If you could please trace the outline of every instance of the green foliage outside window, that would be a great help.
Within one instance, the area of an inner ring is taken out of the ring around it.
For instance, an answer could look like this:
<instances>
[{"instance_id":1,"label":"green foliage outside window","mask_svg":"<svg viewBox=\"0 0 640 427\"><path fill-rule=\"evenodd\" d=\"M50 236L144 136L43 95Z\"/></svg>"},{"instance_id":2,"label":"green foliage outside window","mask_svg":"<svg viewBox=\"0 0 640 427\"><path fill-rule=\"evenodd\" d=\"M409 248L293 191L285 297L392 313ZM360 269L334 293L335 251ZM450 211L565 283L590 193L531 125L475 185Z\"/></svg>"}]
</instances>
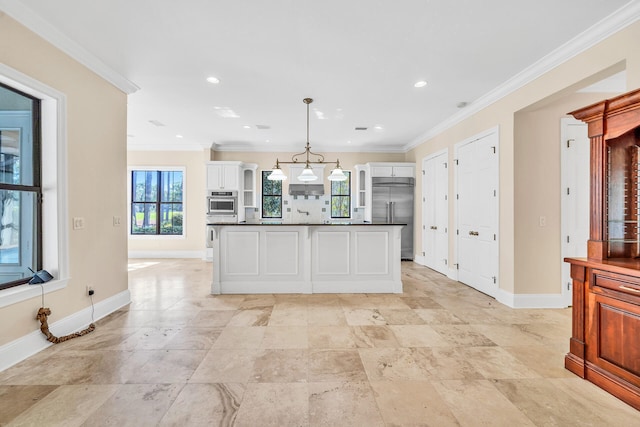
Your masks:
<instances>
[{"instance_id":1,"label":"green foliage outside window","mask_svg":"<svg viewBox=\"0 0 640 427\"><path fill-rule=\"evenodd\" d=\"M351 174L348 170L343 172L348 178L344 181L331 181L331 218L351 218L350 209L351 196L350 189L350 178Z\"/></svg>"},{"instance_id":2,"label":"green foliage outside window","mask_svg":"<svg viewBox=\"0 0 640 427\"><path fill-rule=\"evenodd\" d=\"M132 171L132 207L131 234L142 235L183 235L183 171Z\"/></svg>"},{"instance_id":3,"label":"green foliage outside window","mask_svg":"<svg viewBox=\"0 0 640 427\"><path fill-rule=\"evenodd\" d=\"M282 218L282 181L268 180L267 178L272 171L262 171L262 218Z\"/></svg>"}]
</instances>

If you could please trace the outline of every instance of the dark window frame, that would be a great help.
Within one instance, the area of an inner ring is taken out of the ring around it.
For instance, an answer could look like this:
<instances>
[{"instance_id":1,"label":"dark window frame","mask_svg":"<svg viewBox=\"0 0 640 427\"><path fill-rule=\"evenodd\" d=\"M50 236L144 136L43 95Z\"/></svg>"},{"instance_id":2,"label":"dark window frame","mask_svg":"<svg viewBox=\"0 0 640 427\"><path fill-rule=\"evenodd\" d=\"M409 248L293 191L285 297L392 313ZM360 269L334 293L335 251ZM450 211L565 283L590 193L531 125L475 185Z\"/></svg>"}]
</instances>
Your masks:
<instances>
[{"instance_id":1,"label":"dark window frame","mask_svg":"<svg viewBox=\"0 0 640 427\"><path fill-rule=\"evenodd\" d=\"M262 171L261 178L261 218L270 219L281 219L283 216L283 206L282 185L282 181L271 181L273 185L279 184L279 194L265 194L265 182L268 178L272 171L268 170L269 171ZM280 212L280 216L265 216L265 198L279 199Z\"/></svg>"},{"instance_id":2,"label":"dark window frame","mask_svg":"<svg viewBox=\"0 0 640 427\"><path fill-rule=\"evenodd\" d=\"M0 82L0 87L28 98L33 101L31 113L32 115L32 137L33 185L27 185L0 183L0 190L15 191L30 193L35 193L36 203L35 221L34 228L35 234L33 241L36 246L34 263L36 271L41 270L43 265L42 232L42 179L41 175L42 149L41 116L42 118L41 105L41 100L33 96ZM27 283L31 280L31 276L22 279L0 284L0 290L9 288Z\"/></svg>"},{"instance_id":3,"label":"dark window frame","mask_svg":"<svg viewBox=\"0 0 640 427\"><path fill-rule=\"evenodd\" d=\"M184 171L180 170L158 169L151 170L143 169L131 169L131 197L130 201L131 215L130 227L129 232L131 236L185 236L184 202ZM134 175L136 172L155 173L157 185L156 192L156 200L153 202L139 201L135 201L136 193ZM133 232L135 212L134 205L150 205L155 206L156 218L155 233L139 232ZM163 205L181 205L182 221L182 227L180 233L162 233L162 222L159 217ZM178 172L182 174L182 196L179 202L162 200L162 192L163 182L162 180L163 172Z\"/></svg>"},{"instance_id":4,"label":"dark window frame","mask_svg":"<svg viewBox=\"0 0 640 427\"><path fill-rule=\"evenodd\" d=\"M352 202L351 197L352 193L351 189L352 185L351 178L351 171L343 171L344 174L347 175L348 186L347 187L347 194L342 194L334 193L334 184L335 182L337 188L343 181L331 181L330 188L330 213L332 219L342 219L351 218L352 214L351 215ZM347 210L348 214L347 216L334 216L333 205L334 207L334 198L346 199L348 204Z\"/></svg>"}]
</instances>

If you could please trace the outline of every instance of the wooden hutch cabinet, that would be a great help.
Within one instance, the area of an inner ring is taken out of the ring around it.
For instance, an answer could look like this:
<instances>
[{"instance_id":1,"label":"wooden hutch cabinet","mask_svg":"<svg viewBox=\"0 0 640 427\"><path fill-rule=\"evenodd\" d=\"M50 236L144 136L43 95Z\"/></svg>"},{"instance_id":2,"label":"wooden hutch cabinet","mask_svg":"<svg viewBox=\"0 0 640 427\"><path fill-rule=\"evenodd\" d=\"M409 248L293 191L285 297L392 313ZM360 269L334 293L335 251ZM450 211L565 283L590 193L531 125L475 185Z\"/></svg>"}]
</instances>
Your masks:
<instances>
[{"instance_id":1,"label":"wooden hutch cabinet","mask_svg":"<svg viewBox=\"0 0 640 427\"><path fill-rule=\"evenodd\" d=\"M565 356L565 368L588 380L640 410L640 174L640 89L594 104L571 113L574 117L587 123L590 142L590 238L587 244L588 258L565 258L570 265L573 283L572 334L569 353Z\"/></svg>"}]
</instances>

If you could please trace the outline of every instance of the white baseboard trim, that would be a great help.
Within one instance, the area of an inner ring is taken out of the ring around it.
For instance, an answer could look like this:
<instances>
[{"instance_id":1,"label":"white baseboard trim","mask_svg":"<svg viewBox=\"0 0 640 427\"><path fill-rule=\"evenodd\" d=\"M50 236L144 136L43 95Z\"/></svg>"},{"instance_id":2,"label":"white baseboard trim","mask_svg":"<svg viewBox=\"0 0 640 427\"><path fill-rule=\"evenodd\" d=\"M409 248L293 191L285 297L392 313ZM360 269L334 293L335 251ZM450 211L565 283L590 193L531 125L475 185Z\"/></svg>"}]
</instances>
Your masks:
<instances>
[{"instance_id":1,"label":"white baseboard trim","mask_svg":"<svg viewBox=\"0 0 640 427\"><path fill-rule=\"evenodd\" d=\"M144 258L148 259L159 258L196 258L205 259L205 251L128 251L128 257L133 259L138 258Z\"/></svg>"},{"instance_id":2,"label":"white baseboard trim","mask_svg":"<svg viewBox=\"0 0 640 427\"><path fill-rule=\"evenodd\" d=\"M6 344L0 347L0 372L39 352L53 344L47 341L46 338L39 328L38 329L24 336ZM91 322L92 307L90 306L84 309L70 315L51 324L50 328L53 334L57 336L63 336L86 328ZM125 290L111 297L99 302L94 305L95 310L94 317L96 321L112 313L122 307L130 303L131 299L129 290ZM55 315L56 308L52 306L52 313Z\"/></svg>"},{"instance_id":3,"label":"white baseboard trim","mask_svg":"<svg viewBox=\"0 0 640 427\"><path fill-rule=\"evenodd\" d=\"M497 301L512 308L564 308L568 307L561 294L515 294L499 289L496 298Z\"/></svg>"},{"instance_id":4,"label":"white baseboard trim","mask_svg":"<svg viewBox=\"0 0 640 427\"><path fill-rule=\"evenodd\" d=\"M458 281L458 271L457 269L449 268L446 275L449 279L456 281Z\"/></svg>"},{"instance_id":5,"label":"white baseboard trim","mask_svg":"<svg viewBox=\"0 0 640 427\"><path fill-rule=\"evenodd\" d=\"M420 256L416 255L414 258L414 262L423 266L426 266L426 261L424 256Z\"/></svg>"}]
</instances>

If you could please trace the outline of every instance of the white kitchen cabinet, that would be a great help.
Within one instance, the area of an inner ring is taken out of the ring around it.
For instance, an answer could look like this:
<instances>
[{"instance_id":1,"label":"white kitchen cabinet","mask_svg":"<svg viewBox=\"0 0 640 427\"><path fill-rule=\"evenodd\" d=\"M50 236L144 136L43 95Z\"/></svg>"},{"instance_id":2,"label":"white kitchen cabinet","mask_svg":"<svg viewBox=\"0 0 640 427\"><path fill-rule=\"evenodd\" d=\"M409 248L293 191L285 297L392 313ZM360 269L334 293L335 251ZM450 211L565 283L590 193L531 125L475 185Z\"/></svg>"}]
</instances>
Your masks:
<instances>
[{"instance_id":1,"label":"white kitchen cabinet","mask_svg":"<svg viewBox=\"0 0 640 427\"><path fill-rule=\"evenodd\" d=\"M360 208L365 208L367 205L366 199L367 189L369 185L367 181L368 179L368 167L365 165L355 165L356 177L355 184L356 182L356 198L355 207Z\"/></svg>"},{"instance_id":2,"label":"white kitchen cabinet","mask_svg":"<svg viewBox=\"0 0 640 427\"><path fill-rule=\"evenodd\" d=\"M243 204L245 208L250 207L257 207L256 200L256 173L258 165L256 164L245 164L242 166L243 182L243 189L242 196Z\"/></svg>"},{"instance_id":3,"label":"white kitchen cabinet","mask_svg":"<svg viewBox=\"0 0 640 427\"><path fill-rule=\"evenodd\" d=\"M317 180L309 182L310 181L302 181L298 180L298 177L302 172L305 167L305 164L293 164L289 166L289 184L324 184L324 170L326 165L310 165L312 168L314 173L318 178Z\"/></svg>"},{"instance_id":4,"label":"white kitchen cabinet","mask_svg":"<svg viewBox=\"0 0 640 427\"><path fill-rule=\"evenodd\" d=\"M207 162L207 190L215 190L240 191L240 185L241 162Z\"/></svg>"},{"instance_id":5,"label":"white kitchen cabinet","mask_svg":"<svg viewBox=\"0 0 640 427\"><path fill-rule=\"evenodd\" d=\"M412 163L370 163L371 177L415 177L415 165Z\"/></svg>"}]
</instances>

